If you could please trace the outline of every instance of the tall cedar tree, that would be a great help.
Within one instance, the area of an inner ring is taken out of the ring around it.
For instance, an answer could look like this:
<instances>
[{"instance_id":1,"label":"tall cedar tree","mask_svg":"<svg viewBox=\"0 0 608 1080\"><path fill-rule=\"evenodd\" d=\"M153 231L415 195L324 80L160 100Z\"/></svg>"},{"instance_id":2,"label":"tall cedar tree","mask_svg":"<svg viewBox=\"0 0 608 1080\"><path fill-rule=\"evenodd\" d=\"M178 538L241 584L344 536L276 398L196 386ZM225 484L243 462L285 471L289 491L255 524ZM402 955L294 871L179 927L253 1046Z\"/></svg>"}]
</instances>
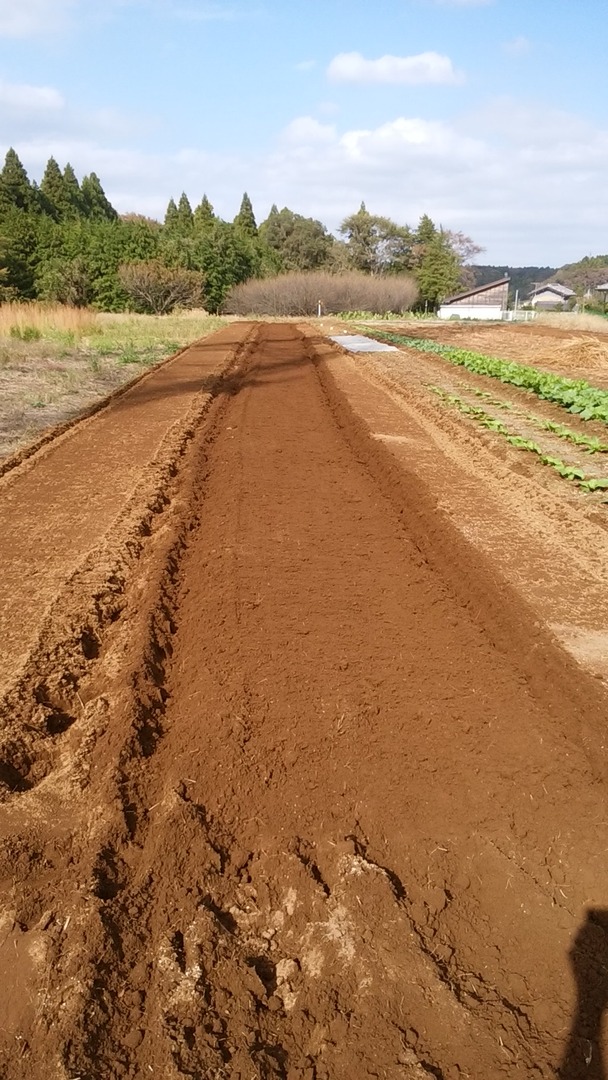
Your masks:
<instances>
[{"instance_id":1,"label":"tall cedar tree","mask_svg":"<svg viewBox=\"0 0 608 1080\"><path fill-rule=\"evenodd\" d=\"M63 174L65 196L64 219L82 217L84 212L81 189L73 168L69 162L65 167Z\"/></svg>"},{"instance_id":2,"label":"tall cedar tree","mask_svg":"<svg viewBox=\"0 0 608 1080\"><path fill-rule=\"evenodd\" d=\"M164 227L168 230L175 230L178 219L178 213L177 206L173 198L170 198L165 214L164 221Z\"/></svg>"},{"instance_id":3,"label":"tall cedar tree","mask_svg":"<svg viewBox=\"0 0 608 1080\"><path fill-rule=\"evenodd\" d=\"M415 236L415 241L417 244L424 245L433 241L436 237L438 230L429 215L425 214L421 218Z\"/></svg>"},{"instance_id":4,"label":"tall cedar tree","mask_svg":"<svg viewBox=\"0 0 608 1080\"><path fill-rule=\"evenodd\" d=\"M195 233L196 232L206 229L214 225L217 220L213 206L205 193L200 203L195 209L193 217Z\"/></svg>"},{"instance_id":5,"label":"tall cedar tree","mask_svg":"<svg viewBox=\"0 0 608 1080\"><path fill-rule=\"evenodd\" d=\"M461 278L461 269L458 258L451 245L447 234L442 230L436 230L434 237L426 243L415 274L420 290L418 306L427 306L435 310L443 300L458 289Z\"/></svg>"},{"instance_id":6,"label":"tall cedar tree","mask_svg":"<svg viewBox=\"0 0 608 1080\"><path fill-rule=\"evenodd\" d=\"M182 192L177 209L177 215L175 221L176 227L180 235L185 236L191 234L193 227L193 213L190 203L186 194Z\"/></svg>"},{"instance_id":7,"label":"tall cedar tree","mask_svg":"<svg viewBox=\"0 0 608 1080\"><path fill-rule=\"evenodd\" d=\"M42 208L44 213L58 221L64 219L66 208L69 204L69 198L64 177L55 159L51 157L48 162L40 186L40 194L42 202Z\"/></svg>"},{"instance_id":8,"label":"tall cedar tree","mask_svg":"<svg viewBox=\"0 0 608 1080\"><path fill-rule=\"evenodd\" d=\"M27 211L32 210L35 204L34 192L27 175L26 171L14 149L10 148L6 155L4 167L0 173L0 215L11 208Z\"/></svg>"},{"instance_id":9,"label":"tall cedar tree","mask_svg":"<svg viewBox=\"0 0 608 1080\"><path fill-rule=\"evenodd\" d=\"M115 220L118 216L116 211L107 198L97 175L93 172L88 176L84 176L81 186L82 205L85 216L93 220Z\"/></svg>"},{"instance_id":10,"label":"tall cedar tree","mask_svg":"<svg viewBox=\"0 0 608 1080\"><path fill-rule=\"evenodd\" d=\"M234 220L234 225L243 233L252 238L257 237L258 233L257 223L255 218L251 201L246 191L243 196L240 208L238 213Z\"/></svg>"}]
</instances>

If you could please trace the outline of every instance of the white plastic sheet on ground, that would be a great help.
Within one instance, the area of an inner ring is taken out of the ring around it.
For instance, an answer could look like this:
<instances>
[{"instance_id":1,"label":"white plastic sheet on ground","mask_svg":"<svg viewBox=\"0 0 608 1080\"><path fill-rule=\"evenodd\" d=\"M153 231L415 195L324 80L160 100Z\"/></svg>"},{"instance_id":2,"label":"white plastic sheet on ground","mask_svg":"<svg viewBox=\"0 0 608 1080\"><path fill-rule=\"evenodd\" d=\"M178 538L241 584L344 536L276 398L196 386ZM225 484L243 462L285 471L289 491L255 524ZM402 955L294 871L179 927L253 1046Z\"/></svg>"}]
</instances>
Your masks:
<instances>
[{"instance_id":1,"label":"white plastic sheet on ground","mask_svg":"<svg viewBox=\"0 0 608 1080\"><path fill-rule=\"evenodd\" d=\"M390 345L370 339L362 335L342 335L331 335L331 339L345 348L350 351L357 352L375 352L398 351L395 346Z\"/></svg>"}]
</instances>

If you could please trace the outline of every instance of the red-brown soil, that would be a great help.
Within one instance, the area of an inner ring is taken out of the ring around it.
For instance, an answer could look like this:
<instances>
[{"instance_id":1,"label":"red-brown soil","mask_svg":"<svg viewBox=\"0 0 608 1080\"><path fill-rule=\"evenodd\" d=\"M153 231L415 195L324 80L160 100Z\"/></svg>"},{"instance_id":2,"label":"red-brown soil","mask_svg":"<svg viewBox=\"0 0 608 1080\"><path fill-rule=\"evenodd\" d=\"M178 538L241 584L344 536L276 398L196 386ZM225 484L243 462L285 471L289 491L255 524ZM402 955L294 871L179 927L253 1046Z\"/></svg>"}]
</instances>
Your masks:
<instances>
[{"instance_id":1,"label":"red-brown soil","mask_svg":"<svg viewBox=\"0 0 608 1080\"><path fill-rule=\"evenodd\" d=\"M43 511L52 585L42 564L38 620L17 572L10 578L8 626L18 634L17 660L5 677L0 934L0 1071L5 1080L277 1077L292 1080L533 1077L602 1078L602 1017L608 997L605 685L551 637L562 585L527 596L525 565L530 546L564 542L551 528L555 506L541 488L536 513L546 530L512 537L523 571L518 581L478 532L493 510L485 491L496 459L478 456L476 486L469 482L461 441L453 453L440 441L440 422L428 412L416 428L416 386L411 400L304 327L236 325L205 343L212 365L202 372L195 347L131 389L132 397L71 429L5 477L21 540L13 549L32 570ZM530 504L532 487L504 468L513 506L519 481ZM578 538L575 508L565 503L571 542ZM182 404L166 423L170 386Z\"/></svg>"}]
</instances>

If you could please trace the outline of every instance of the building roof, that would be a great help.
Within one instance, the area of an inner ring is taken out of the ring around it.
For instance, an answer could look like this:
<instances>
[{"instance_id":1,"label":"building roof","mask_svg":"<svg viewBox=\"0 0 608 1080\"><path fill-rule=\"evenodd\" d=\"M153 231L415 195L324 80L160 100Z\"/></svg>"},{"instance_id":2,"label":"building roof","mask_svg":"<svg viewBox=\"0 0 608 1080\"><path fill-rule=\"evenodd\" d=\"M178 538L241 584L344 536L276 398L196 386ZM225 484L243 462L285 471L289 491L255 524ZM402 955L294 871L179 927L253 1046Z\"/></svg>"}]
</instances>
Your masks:
<instances>
[{"instance_id":1,"label":"building roof","mask_svg":"<svg viewBox=\"0 0 608 1080\"><path fill-rule=\"evenodd\" d=\"M608 292L608 283L606 283L595 286L595 291L603 291Z\"/></svg>"},{"instance_id":2,"label":"building roof","mask_svg":"<svg viewBox=\"0 0 608 1080\"><path fill-rule=\"evenodd\" d=\"M498 286L510 283L510 279L508 276L474 288L445 299L442 303L447 305L479 295Z\"/></svg>"},{"instance_id":3,"label":"building roof","mask_svg":"<svg viewBox=\"0 0 608 1080\"><path fill-rule=\"evenodd\" d=\"M546 282L536 287L530 294L531 298L535 297L544 292L549 291L554 293L563 299L567 299L575 295L575 291L559 283L553 282Z\"/></svg>"}]
</instances>

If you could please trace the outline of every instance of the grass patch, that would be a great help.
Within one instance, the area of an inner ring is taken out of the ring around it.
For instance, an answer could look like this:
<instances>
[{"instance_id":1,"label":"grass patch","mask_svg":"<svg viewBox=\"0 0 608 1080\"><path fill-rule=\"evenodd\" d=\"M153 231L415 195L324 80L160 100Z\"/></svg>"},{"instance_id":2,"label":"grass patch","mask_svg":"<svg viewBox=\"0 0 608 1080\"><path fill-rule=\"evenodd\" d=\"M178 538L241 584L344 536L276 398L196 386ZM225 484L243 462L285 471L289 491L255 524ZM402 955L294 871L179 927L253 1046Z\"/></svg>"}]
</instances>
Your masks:
<instances>
[{"instance_id":1,"label":"grass patch","mask_svg":"<svg viewBox=\"0 0 608 1080\"><path fill-rule=\"evenodd\" d=\"M167 316L113 315L47 305L25 304L0 305L0 459L30 442L43 430L69 419L191 342L206 336L225 325L225 320L196 311Z\"/></svg>"}]
</instances>

